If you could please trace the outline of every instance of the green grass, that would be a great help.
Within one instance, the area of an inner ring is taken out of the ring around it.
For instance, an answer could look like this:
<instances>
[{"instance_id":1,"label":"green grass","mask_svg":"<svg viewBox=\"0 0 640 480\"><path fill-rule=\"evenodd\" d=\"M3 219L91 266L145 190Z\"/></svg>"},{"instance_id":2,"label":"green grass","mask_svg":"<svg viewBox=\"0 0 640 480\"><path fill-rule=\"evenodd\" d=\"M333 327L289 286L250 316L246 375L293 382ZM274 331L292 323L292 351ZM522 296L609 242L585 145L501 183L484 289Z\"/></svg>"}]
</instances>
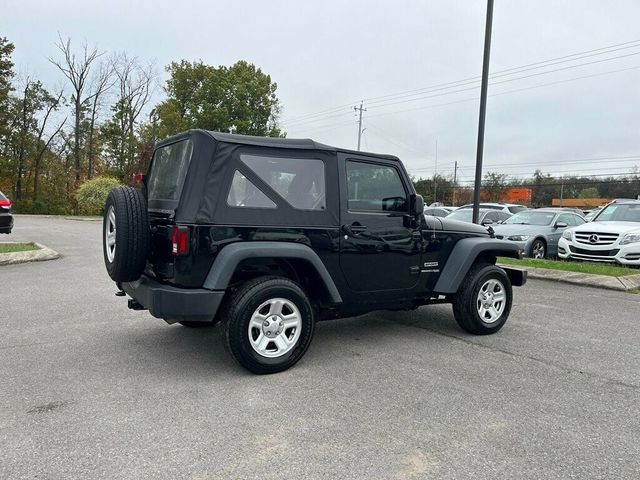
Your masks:
<instances>
[{"instance_id":1,"label":"green grass","mask_svg":"<svg viewBox=\"0 0 640 480\"><path fill-rule=\"evenodd\" d=\"M32 243L14 243L10 244L4 243L0 243L0 253L10 253L28 251L37 250L40 248Z\"/></svg>"},{"instance_id":2,"label":"green grass","mask_svg":"<svg viewBox=\"0 0 640 480\"><path fill-rule=\"evenodd\" d=\"M526 258L521 260L510 258L501 257L498 261L500 263L517 266L526 267L542 268L565 271L592 274L612 276L622 276L640 274L640 269L631 268L618 265L557 260L544 259L544 260Z\"/></svg>"}]
</instances>

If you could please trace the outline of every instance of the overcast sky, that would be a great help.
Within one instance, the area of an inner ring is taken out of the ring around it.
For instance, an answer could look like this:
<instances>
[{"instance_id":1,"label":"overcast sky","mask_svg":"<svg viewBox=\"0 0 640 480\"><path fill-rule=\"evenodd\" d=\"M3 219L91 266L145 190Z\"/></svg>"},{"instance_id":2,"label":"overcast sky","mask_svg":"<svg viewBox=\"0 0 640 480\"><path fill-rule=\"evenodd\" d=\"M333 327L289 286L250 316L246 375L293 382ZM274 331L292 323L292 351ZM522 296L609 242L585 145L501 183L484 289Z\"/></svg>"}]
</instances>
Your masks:
<instances>
[{"instance_id":1,"label":"overcast sky","mask_svg":"<svg viewBox=\"0 0 640 480\"><path fill-rule=\"evenodd\" d=\"M362 149L399 155L411 173L424 177L434 174L437 141L438 173L452 174L454 162L459 161L461 180L473 180L480 83L454 82L480 76L486 3L482 0L446 1L275 1L71 1L3 0L0 33L16 45L14 58L18 71L41 77L50 88L60 82L60 76L45 58L58 54L54 46L59 32L79 44L85 40L105 51L125 51L144 60L156 60L160 72L171 61L185 59L226 66L243 59L258 65L276 81L283 109L281 123L289 137L306 137L337 146L356 148L358 126L353 106L364 100ZM569 62L566 58L497 76L489 87L485 151L486 170L530 176L537 166L551 173L600 174L630 171L640 160L640 1L626 0L496 0L494 12L491 73L610 46ZM402 93L423 89L419 94Z\"/></svg>"}]
</instances>

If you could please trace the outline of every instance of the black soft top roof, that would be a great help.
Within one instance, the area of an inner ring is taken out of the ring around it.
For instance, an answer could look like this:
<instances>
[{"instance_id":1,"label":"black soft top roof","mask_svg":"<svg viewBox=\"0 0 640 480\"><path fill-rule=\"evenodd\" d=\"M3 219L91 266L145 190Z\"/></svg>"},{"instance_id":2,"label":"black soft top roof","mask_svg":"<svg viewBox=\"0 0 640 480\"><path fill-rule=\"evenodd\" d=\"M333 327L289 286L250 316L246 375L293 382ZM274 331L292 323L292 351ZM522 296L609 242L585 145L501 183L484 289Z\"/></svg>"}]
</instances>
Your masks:
<instances>
[{"instance_id":1,"label":"black soft top roof","mask_svg":"<svg viewBox=\"0 0 640 480\"><path fill-rule=\"evenodd\" d=\"M284 138L264 137L224 133L198 129L194 129L178 134L158 142L156 148L196 133L203 134L218 142L224 143L277 148L312 150L319 150L331 152L340 152L367 156L389 160L399 161L398 157L391 155L357 151L326 145L310 139L298 139Z\"/></svg>"}]
</instances>

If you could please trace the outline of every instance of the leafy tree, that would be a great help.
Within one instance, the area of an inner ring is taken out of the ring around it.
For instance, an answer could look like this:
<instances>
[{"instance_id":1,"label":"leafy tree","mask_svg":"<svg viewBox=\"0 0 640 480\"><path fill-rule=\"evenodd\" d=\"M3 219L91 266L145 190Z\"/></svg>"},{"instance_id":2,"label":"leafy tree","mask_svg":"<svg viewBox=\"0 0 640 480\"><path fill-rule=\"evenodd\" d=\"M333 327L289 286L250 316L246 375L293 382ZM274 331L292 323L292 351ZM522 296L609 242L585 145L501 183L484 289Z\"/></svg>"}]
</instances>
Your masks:
<instances>
[{"instance_id":1,"label":"leafy tree","mask_svg":"<svg viewBox=\"0 0 640 480\"><path fill-rule=\"evenodd\" d=\"M15 46L4 37L0 37L0 142L6 138L9 132L10 115L8 115L9 105L9 94L14 90L11 82L14 75L13 68L14 65L11 58Z\"/></svg>"},{"instance_id":2,"label":"leafy tree","mask_svg":"<svg viewBox=\"0 0 640 480\"><path fill-rule=\"evenodd\" d=\"M173 62L167 67L170 77L165 88L168 98L156 108L159 121L159 134L162 138L192 128L200 128L217 131L263 136L281 136L282 132L277 127L277 120L280 109L276 94L277 84L271 81L271 77L255 66L244 61L240 61L230 67L215 67L199 62Z\"/></svg>"},{"instance_id":3,"label":"leafy tree","mask_svg":"<svg viewBox=\"0 0 640 480\"><path fill-rule=\"evenodd\" d=\"M487 172L484 176L482 184L483 192L486 194L485 201L492 202L500 202L508 186L507 179L507 175L505 174L493 172Z\"/></svg>"},{"instance_id":4,"label":"leafy tree","mask_svg":"<svg viewBox=\"0 0 640 480\"><path fill-rule=\"evenodd\" d=\"M590 187L582 189L578 196L578 198L598 198L599 194L598 189L595 187Z\"/></svg>"}]
</instances>

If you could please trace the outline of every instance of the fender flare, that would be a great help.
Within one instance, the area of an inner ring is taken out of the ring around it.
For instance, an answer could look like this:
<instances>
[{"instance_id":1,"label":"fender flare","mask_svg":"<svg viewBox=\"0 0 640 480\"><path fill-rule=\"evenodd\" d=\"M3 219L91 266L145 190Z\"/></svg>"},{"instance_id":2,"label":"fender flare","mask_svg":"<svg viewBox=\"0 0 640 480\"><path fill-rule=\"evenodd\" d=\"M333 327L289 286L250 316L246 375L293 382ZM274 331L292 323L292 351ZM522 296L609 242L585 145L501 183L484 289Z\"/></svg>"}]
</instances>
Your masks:
<instances>
[{"instance_id":1,"label":"fender flare","mask_svg":"<svg viewBox=\"0 0 640 480\"><path fill-rule=\"evenodd\" d=\"M459 240L453 249L444 267L434 288L434 293L447 294L456 293L463 280L473 265L480 254L487 253L495 257L500 256L516 258L521 258L522 253L517 245L509 241L479 237L472 237Z\"/></svg>"},{"instance_id":2,"label":"fender flare","mask_svg":"<svg viewBox=\"0 0 640 480\"><path fill-rule=\"evenodd\" d=\"M342 298L331 276L317 254L308 245L290 242L269 242L258 241L245 243L235 243L225 246L217 256L203 284L203 288L211 290L226 290L237 266L240 262L249 258L292 258L305 260L311 264L322 280L328 292L331 299L334 303L342 303Z\"/></svg>"}]
</instances>

